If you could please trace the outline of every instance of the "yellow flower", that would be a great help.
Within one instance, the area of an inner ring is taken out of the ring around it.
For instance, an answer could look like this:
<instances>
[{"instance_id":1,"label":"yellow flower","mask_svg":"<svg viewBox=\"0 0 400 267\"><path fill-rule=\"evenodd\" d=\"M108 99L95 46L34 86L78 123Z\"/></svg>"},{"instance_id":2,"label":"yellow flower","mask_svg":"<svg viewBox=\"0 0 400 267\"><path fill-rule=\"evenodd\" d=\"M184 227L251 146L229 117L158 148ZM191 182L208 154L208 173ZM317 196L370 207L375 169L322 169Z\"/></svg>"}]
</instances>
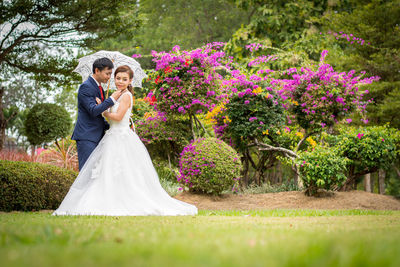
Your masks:
<instances>
[{"instance_id":1,"label":"yellow flower","mask_svg":"<svg viewBox=\"0 0 400 267\"><path fill-rule=\"evenodd\" d=\"M300 132L296 132L296 136L297 136L301 138L303 138L303 134Z\"/></svg>"},{"instance_id":2,"label":"yellow flower","mask_svg":"<svg viewBox=\"0 0 400 267\"><path fill-rule=\"evenodd\" d=\"M267 93L265 97L266 98L268 99L269 97L269 93Z\"/></svg>"},{"instance_id":3,"label":"yellow flower","mask_svg":"<svg viewBox=\"0 0 400 267\"><path fill-rule=\"evenodd\" d=\"M315 141L310 137L309 137L306 139L311 146L314 147L317 145L316 141Z\"/></svg>"},{"instance_id":4,"label":"yellow flower","mask_svg":"<svg viewBox=\"0 0 400 267\"><path fill-rule=\"evenodd\" d=\"M269 134L269 130L268 129L262 132L264 135L268 135Z\"/></svg>"},{"instance_id":5,"label":"yellow flower","mask_svg":"<svg viewBox=\"0 0 400 267\"><path fill-rule=\"evenodd\" d=\"M223 103L222 103L217 106L211 111L208 112L205 117L206 121L211 124L216 124L217 122L215 118L222 112L225 104ZM225 120L224 121L225 123Z\"/></svg>"},{"instance_id":6,"label":"yellow flower","mask_svg":"<svg viewBox=\"0 0 400 267\"><path fill-rule=\"evenodd\" d=\"M276 134L277 133L279 136L281 134L280 130L277 130Z\"/></svg>"},{"instance_id":7,"label":"yellow flower","mask_svg":"<svg viewBox=\"0 0 400 267\"><path fill-rule=\"evenodd\" d=\"M232 121L228 118L230 117L226 117L224 120L224 123L227 123L228 121L228 123Z\"/></svg>"},{"instance_id":8,"label":"yellow flower","mask_svg":"<svg viewBox=\"0 0 400 267\"><path fill-rule=\"evenodd\" d=\"M259 88L254 89L252 92L256 94L263 92L262 91L261 87L257 87Z\"/></svg>"}]
</instances>

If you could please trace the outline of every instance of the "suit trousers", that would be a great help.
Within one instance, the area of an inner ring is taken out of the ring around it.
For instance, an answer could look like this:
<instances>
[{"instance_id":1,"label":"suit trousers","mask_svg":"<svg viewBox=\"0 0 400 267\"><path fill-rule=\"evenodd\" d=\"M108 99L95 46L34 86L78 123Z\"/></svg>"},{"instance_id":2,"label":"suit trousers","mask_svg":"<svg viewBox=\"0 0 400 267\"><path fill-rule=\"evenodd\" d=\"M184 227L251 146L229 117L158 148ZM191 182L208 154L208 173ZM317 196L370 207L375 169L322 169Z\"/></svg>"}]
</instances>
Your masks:
<instances>
[{"instance_id":1,"label":"suit trousers","mask_svg":"<svg viewBox=\"0 0 400 267\"><path fill-rule=\"evenodd\" d=\"M98 143L92 141L84 140L76 140L77 149L79 165L79 170L81 170L89 157L98 144Z\"/></svg>"}]
</instances>

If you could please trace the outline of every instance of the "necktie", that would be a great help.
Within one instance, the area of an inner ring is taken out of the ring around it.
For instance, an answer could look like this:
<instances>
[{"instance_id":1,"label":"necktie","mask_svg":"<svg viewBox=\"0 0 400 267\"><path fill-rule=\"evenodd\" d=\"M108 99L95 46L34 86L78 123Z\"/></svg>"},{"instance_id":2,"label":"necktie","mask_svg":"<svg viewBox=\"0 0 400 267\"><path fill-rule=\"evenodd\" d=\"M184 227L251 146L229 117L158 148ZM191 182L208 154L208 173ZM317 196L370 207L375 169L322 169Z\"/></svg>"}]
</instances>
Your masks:
<instances>
[{"instance_id":1,"label":"necktie","mask_svg":"<svg viewBox=\"0 0 400 267\"><path fill-rule=\"evenodd\" d=\"M104 100L103 89L101 85L99 85L100 92L101 94L101 98L103 102Z\"/></svg>"}]
</instances>

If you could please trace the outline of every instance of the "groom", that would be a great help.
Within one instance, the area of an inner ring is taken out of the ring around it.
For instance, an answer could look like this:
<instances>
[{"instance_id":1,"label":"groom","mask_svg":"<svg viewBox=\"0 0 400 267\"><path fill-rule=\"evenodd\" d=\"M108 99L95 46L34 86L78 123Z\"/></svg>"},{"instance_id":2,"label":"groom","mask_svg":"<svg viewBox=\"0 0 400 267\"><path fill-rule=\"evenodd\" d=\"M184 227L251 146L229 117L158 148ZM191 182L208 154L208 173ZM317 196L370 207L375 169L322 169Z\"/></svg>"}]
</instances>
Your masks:
<instances>
[{"instance_id":1,"label":"groom","mask_svg":"<svg viewBox=\"0 0 400 267\"><path fill-rule=\"evenodd\" d=\"M116 101L120 97L122 92L115 91L109 98L104 100L104 91L100 83L106 83L110 78L112 73L113 65L112 61L107 58L101 58L94 61L92 69L93 73L87 80L80 85L78 92L78 116L71 140L76 140L79 165L79 170L81 170L89 156L96 147L103 136L109 125L102 116L102 112L114 105ZM97 104L96 97L102 100L102 104Z\"/></svg>"}]
</instances>

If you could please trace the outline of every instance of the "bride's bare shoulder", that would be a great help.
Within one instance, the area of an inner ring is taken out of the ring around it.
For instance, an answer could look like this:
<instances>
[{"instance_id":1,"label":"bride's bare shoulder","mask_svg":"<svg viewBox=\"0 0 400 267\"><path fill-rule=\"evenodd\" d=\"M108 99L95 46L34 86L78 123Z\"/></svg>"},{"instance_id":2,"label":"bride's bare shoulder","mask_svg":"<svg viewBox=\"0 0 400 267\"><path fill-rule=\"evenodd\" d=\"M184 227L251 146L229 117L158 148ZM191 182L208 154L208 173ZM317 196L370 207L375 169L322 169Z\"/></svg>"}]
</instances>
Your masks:
<instances>
[{"instance_id":1,"label":"bride's bare shoulder","mask_svg":"<svg viewBox=\"0 0 400 267\"><path fill-rule=\"evenodd\" d=\"M131 95L131 93L130 92L126 93L123 93L120 98L121 98L121 100L129 102L127 101L130 101Z\"/></svg>"}]
</instances>

